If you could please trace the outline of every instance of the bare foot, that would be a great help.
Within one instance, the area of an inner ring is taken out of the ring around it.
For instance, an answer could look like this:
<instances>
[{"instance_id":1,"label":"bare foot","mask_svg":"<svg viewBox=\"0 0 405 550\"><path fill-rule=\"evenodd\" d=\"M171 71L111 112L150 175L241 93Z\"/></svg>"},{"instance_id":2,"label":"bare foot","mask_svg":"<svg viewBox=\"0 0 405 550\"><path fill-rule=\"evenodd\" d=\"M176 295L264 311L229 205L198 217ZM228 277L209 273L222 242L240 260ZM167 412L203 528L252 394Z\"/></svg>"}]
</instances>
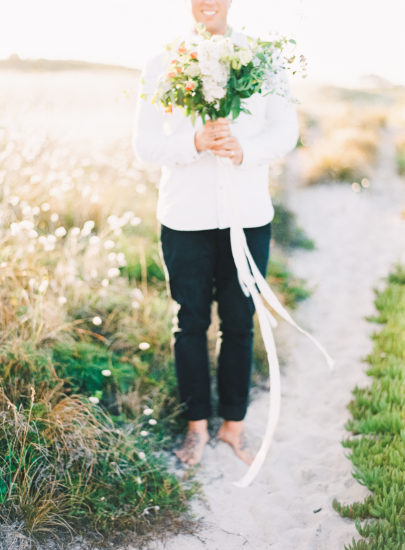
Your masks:
<instances>
[{"instance_id":1,"label":"bare foot","mask_svg":"<svg viewBox=\"0 0 405 550\"><path fill-rule=\"evenodd\" d=\"M224 421L217 434L217 437L221 440L229 444L233 449L236 455L243 461L249 465L251 464L254 458L254 454L251 450L244 430L242 421Z\"/></svg>"},{"instance_id":2,"label":"bare foot","mask_svg":"<svg viewBox=\"0 0 405 550\"><path fill-rule=\"evenodd\" d=\"M198 464L201 460L204 448L209 439L208 431L204 425L203 426L199 425L195 426L190 422L188 431L183 445L180 449L176 449L174 453L181 461L190 465Z\"/></svg>"}]
</instances>

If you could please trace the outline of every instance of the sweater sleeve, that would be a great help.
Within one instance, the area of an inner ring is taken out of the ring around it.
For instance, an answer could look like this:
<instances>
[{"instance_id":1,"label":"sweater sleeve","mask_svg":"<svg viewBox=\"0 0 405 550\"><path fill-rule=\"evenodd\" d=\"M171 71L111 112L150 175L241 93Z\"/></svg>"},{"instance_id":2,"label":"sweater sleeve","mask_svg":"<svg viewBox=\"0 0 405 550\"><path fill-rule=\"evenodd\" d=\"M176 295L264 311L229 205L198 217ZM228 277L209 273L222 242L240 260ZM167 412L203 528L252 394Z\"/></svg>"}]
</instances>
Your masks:
<instances>
[{"instance_id":1,"label":"sweater sleeve","mask_svg":"<svg viewBox=\"0 0 405 550\"><path fill-rule=\"evenodd\" d=\"M137 158L146 164L150 164L160 166L169 165L187 164L199 159L200 153L195 149L194 136L195 130L191 123L182 125L181 129L172 132L168 130L170 118L175 115L165 112L163 107L152 103L151 100L156 90L159 77L165 69L162 54L149 61L142 72L137 97L134 120L132 140L132 148ZM141 97L144 93L146 97Z\"/></svg>"},{"instance_id":2,"label":"sweater sleeve","mask_svg":"<svg viewBox=\"0 0 405 550\"><path fill-rule=\"evenodd\" d=\"M287 98L291 97L289 85L285 75L283 85L286 96L282 96L275 94L269 94L267 97L265 127L261 132L252 137L240 139L240 144L243 151L243 160L239 168L243 170L244 168L248 169L263 164L268 165L273 161L284 156L295 148L299 135L299 129L298 118L295 103Z\"/></svg>"}]
</instances>

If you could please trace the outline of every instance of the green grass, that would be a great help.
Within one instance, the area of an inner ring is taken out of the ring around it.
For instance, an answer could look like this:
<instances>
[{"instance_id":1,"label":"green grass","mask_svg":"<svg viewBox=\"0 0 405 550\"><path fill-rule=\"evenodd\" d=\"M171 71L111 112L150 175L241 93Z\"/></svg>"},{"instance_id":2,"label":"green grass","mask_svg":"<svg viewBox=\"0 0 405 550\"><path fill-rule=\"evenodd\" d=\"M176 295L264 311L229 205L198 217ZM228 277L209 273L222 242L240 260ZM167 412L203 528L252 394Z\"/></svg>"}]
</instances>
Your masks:
<instances>
[{"instance_id":1,"label":"green grass","mask_svg":"<svg viewBox=\"0 0 405 550\"><path fill-rule=\"evenodd\" d=\"M350 458L353 462L355 479L370 490L371 494L362 502L349 505L343 505L335 500L334 507L341 515L355 520L357 530L364 539L344 547L348 550L399 550L405 548L405 348L405 268L398 265L388 278L385 290L376 292L375 304L379 314L368 319L384 325L379 332L373 334L374 345L373 350L366 358L369 365L367 373L371 378L370 386L363 388L356 387L353 393L354 397L348 406L352 416L345 427L353 435L342 442L343 446L350 450Z\"/></svg>"}]
</instances>

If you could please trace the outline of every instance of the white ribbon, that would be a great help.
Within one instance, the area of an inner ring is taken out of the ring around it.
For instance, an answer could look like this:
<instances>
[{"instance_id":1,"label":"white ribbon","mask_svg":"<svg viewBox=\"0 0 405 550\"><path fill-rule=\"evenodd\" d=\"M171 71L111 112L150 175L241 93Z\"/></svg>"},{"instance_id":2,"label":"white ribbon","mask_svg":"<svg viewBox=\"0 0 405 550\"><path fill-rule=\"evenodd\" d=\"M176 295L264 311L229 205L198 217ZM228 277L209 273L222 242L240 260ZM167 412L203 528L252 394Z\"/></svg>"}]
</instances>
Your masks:
<instances>
[{"instance_id":1,"label":"white ribbon","mask_svg":"<svg viewBox=\"0 0 405 550\"><path fill-rule=\"evenodd\" d=\"M268 357L270 384L268 416L265 433L260 447L254 459L246 473L239 481L233 482L237 487L246 487L253 481L263 464L270 446L279 419L281 396L280 373L279 364L272 329L278 325L275 318L264 305L263 300L278 314L310 339L324 355L330 368L333 369L334 362L324 348L311 334L299 327L289 314L283 307L256 266L248 247L241 222L240 203L236 188L232 186L232 175L234 168L232 161L228 158L217 157L219 165L219 174L225 189L230 218L230 235L231 247L239 282L243 292L247 297L251 296L258 316L262 337Z\"/></svg>"}]
</instances>

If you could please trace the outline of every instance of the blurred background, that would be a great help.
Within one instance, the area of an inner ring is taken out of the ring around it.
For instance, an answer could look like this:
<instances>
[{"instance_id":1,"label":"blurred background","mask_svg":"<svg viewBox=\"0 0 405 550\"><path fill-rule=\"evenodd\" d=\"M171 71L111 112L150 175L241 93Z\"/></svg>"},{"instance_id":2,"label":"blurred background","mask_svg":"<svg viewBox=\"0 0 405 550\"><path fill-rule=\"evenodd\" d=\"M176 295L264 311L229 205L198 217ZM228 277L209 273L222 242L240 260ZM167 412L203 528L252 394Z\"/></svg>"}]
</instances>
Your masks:
<instances>
[{"instance_id":1,"label":"blurred background","mask_svg":"<svg viewBox=\"0 0 405 550\"><path fill-rule=\"evenodd\" d=\"M13 54L26 58L76 59L140 67L151 52L155 51L191 24L188 0L115 0L60 0L56 2L52 0L3 0L0 27L0 59ZM384 4L362 0L287 0L251 0L248 4L243 0L233 0L229 22L236 28L246 27L246 31L254 35L264 35L270 31L278 31L295 37L303 53L309 58L309 78L336 83L354 83L362 75L377 74L396 83L405 83L405 66L403 62L405 39L402 26L405 19L405 4L400 0L387 0Z\"/></svg>"},{"instance_id":2,"label":"blurred background","mask_svg":"<svg viewBox=\"0 0 405 550\"><path fill-rule=\"evenodd\" d=\"M120 529L148 524L144 514L152 508L179 518L189 495L154 458L162 448L171 448L181 429L170 343L173 314L158 245L159 231L155 213L160 171L146 170L138 162L130 145L140 69L148 58L191 25L189 0L1 0L0 23L0 367L1 449L11 449L3 465L0 517L18 527L12 533L34 536L67 522L79 531ZM356 258L362 239L370 238L356 212L372 212L369 219L380 219L383 204L386 219L405 219L405 206L399 198L405 185L405 3L401 0L337 0L234 0L229 19L233 27L262 37L275 32L296 38L298 51L308 58L308 78L290 77L298 103L300 134L296 149L269 167L269 187L275 208L268 279L282 302L291 308L312 294L305 281L290 271L290 258L299 250L317 273L327 273L333 292L326 284L325 319L333 311L345 315L343 298L337 305L329 301L339 294L347 299L357 267L345 268L347 257ZM342 237L337 254L342 270L334 270L335 279L329 278L331 261L322 245L314 263L310 257L321 235L332 242L337 233ZM255 338L254 381L267 377L267 362L261 339ZM314 222L310 236L298 225L291 205L299 187L299 210ZM214 371L219 329L214 305L209 349ZM332 225L316 216L335 203L337 214ZM391 246L383 231L374 230L383 250ZM10 414L15 403L26 422L20 425ZM28 424L37 438L26 453ZM125 476L117 480L114 463L124 464ZM14 548L8 537L3 548ZM328 334L334 331L324 322Z\"/></svg>"}]
</instances>

